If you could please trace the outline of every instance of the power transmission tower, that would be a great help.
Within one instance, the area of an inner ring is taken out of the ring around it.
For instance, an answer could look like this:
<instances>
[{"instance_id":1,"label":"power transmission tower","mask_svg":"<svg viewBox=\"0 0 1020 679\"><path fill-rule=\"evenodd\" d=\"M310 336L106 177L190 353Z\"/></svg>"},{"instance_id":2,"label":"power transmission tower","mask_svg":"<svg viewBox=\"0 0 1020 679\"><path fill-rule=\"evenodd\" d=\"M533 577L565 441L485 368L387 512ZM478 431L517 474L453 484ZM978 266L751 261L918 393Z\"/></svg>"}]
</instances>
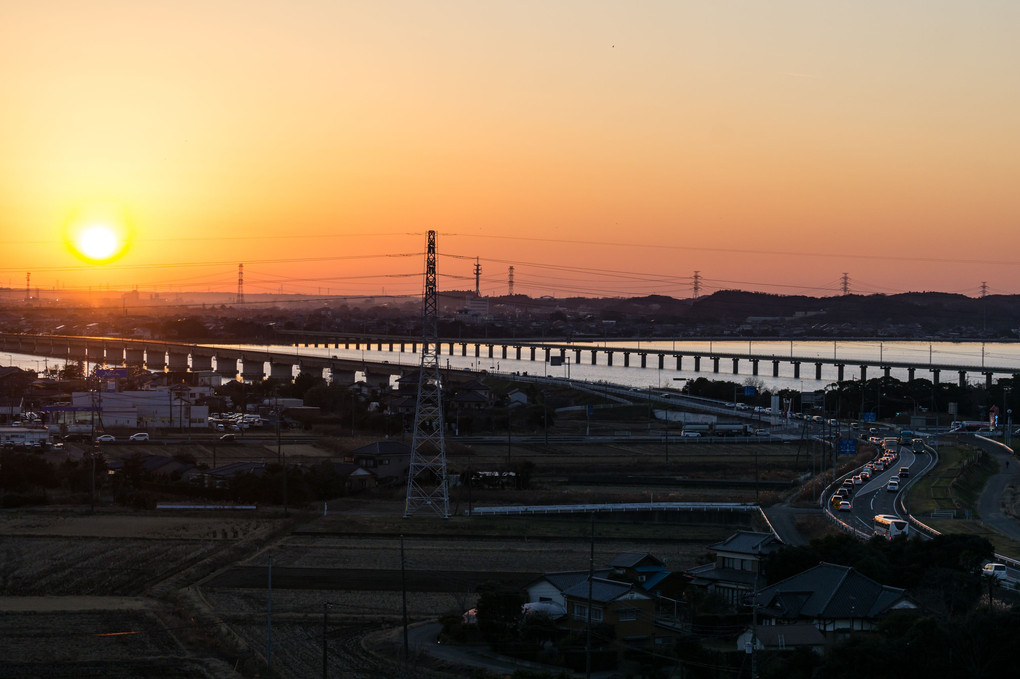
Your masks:
<instances>
[{"instance_id":1,"label":"power transmission tower","mask_svg":"<svg viewBox=\"0 0 1020 679\"><path fill-rule=\"evenodd\" d=\"M475 286L475 291L476 297L480 297L480 281L481 267L478 256L476 257L476 262L474 266Z\"/></svg>"},{"instance_id":2,"label":"power transmission tower","mask_svg":"<svg viewBox=\"0 0 1020 679\"><path fill-rule=\"evenodd\" d=\"M508 296L512 297L514 294L514 266L510 265L508 269Z\"/></svg>"},{"instance_id":3,"label":"power transmission tower","mask_svg":"<svg viewBox=\"0 0 1020 679\"><path fill-rule=\"evenodd\" d=\"M436 232L429 230L427 240L425 282L423 300L423 328L421 361L404 514L404 519L423 509L428 509L445 518L449 518L449 503L439 362L438 313L436 271Z\"/></svg>"},{"instance_id":4,"label":"power transmission tower","mask_svg":"<svg viewBox=\"0 0 1020 679\"><path fill-rule=\"evenodd\" d=\"M240 305L244 304L243 277L243 263L238 264L238 279L236 300L236 304Z\"/></svg>"},{"instance_id":5,"label":"power transmission tower","mask_svg":"<svg viewBox=\"0 0 1020 679\"><path fill-rule=\"evenodd\" d=\"M26 303L31 301L30 284L30 280L31 274L29 271L26 275L25 300Z\"/></svg>"},{"instance_id":6,"label":"power transmission tower","mask_svg":"<svg viewBox=\"0 0 1020 679\"><path fill-rule=\"evenodd\" d=\"M850 290L849 283L849 276L847 272L843 272L841 279L841 286L843 295L848 295Z\"/></svg>"},{"instance_id":7,"label":"power transmission tower","mask_svg":"<svg viewBox=\"0 0 1020 679\"><path fill-rule=\"evenodd\" d=\"M693 296L696 300L699 297L700 293L701 284L700 271L695 271L693 278Z\"/></svg>"},{"instance_id":8,"label":"power transmission tower","mask_svg":"<svg viewBox=\"0 0 1020 679\"><path fill-rule=\"evenodd\" d=\"M980 296L983 298L987 295L988 286L986 281L982 281L980 286L981 292Z\"/></svg>"}]
</instances>

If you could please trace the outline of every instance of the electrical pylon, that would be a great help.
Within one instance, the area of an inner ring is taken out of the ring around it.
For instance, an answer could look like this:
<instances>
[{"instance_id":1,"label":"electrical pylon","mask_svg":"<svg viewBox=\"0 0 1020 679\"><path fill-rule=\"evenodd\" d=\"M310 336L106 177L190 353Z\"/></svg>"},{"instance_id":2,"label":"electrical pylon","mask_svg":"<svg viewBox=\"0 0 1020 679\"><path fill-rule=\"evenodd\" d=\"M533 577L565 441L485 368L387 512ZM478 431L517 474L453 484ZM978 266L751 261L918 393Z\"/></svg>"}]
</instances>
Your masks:
<instances>
[{"instance_id":1,"label":"electrical pylon","mask_svg":"<svg viewBox=\"0 0 1020 679\"><path fill-rule=\"evenodd\" d=\"M444 518L449 518L449 502L439 361L438 314L436 266L436 231L429 231L427 237L426 268L423 301L423 328L421 361L404 514L404 519L426 508Z\"/></svg>"}]
</instances>

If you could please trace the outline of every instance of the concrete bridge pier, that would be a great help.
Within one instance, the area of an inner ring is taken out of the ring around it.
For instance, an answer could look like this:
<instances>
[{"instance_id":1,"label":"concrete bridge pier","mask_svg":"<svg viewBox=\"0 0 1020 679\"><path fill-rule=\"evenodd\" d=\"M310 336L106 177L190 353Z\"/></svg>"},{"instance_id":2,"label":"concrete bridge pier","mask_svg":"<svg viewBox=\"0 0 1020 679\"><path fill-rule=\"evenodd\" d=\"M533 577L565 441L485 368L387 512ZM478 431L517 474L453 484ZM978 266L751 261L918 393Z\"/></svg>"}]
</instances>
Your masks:
<instances>
[{"instance_id":1,"label":"concrete bridge pier","mask_svg":"<svg viewBox=\"0 0 1020 679\"><path fill-rule=\"evenodd\" d=\"M860 378L862 383L866 382L867 378L867 365L860 365Z\"/></svg>"},{"instance_id":2,"label":"concrete bridge pier","mask_svg":"<svg viewBox=\"0 0 1020 679\"><path fill-rule=\"evenodd\" d=\"M889 366L882 366L883 374L884 378L888 378L890 377L891 367Z\"/></svg>"},{"instance_id":3,"label":"concrete bridge pier","mask_svg":"<svg viewBox=\"0 0 1020 679\"><path fill-rule=\"evenodd\" d=\"M630 363L630 352L623 352L624 366L625 367L629 367Z\"/></svg>"},{"instance_id":4,"label":"concrete bridge pier","mask_svg":"<svg viewBox=\"0 0 1020 679\"><path fill-rule=\"evenodd\" d=\"M676 363L675 368L678 372L682 370L682 364L683 354L675 354Z\"/></svg>"},{"instance_id":5,"label":"concrete bridge pier","mask_svg":"<svg viewBox=\"0 0 1020 679\"><path fill-rule=\"evenodd\" d=\"M212 355L210 354L198 353L193 351L191 354L191 370L195 372L206 372L212 370Z\"/></svg>"},{"instance_id":6,"label":"concrete bridge pier","mask_svg":"<svg viewBox=\"0 0 1020 679\"><path fill-rule=\"evenodd\" d=\"M660 370L664 368L665 359L665 355L660 353L659 355L658 353L658 369L661 369Z\"/></svg>"},{"instance_id":7,"label":"concrete bridge pier","mask_svg":"<svg viewBox=\"0 0 1020 679\"><path fill-rule=\"evenodd\" d=\"M700 372L700 370L701 356L695 356L693 357L694 361L694 372Z\"/></svg>"},{"instance_id":8,"label":"concrete bridge pier","mask_svg":"<svg viewBox=\"0 0 1020 679\"><path fill-rule=\"evenodd\" d=\"M501 355L502 359L506 359L507 358L508 348L506 345L502 345L501 348ZM561 354L562 356L562 351Z\"/></svg>"},{"instance_id":9,"label":"concrete bridge pier","mask_svg":"<svg viewBox=\"0 0 1020 679\"><path fill-rule=\"evenodd\" d=\"M645 353L641 353L640 355L639 353L640 359L640 367L642 368L646 368L647 366L647 354Z\"/></svg>"},{"instance_id":10,"label":"concrete bridge pier","mask_svg":"<svg viewBox=\"0 0 1020 679\"><path fill-rule=\"evenodd\" d=\"M591 352L591 365L597 365L597 350L593 349Z\"/></svg>"},{"instance_id":11,"label":"concrete bridge pier","mask_svg":"<svg viewBox=\"0 0 1020 679\"><path fill-rule=\"evenodd\" d=\"M488 353L488 358L492 359L493 357L494 359L494 347L492 344L488 344L490 345L487 345Z\"/></svg>"},{"instance_id":12,"label":"concrete bridge pier","mask_svg":"<svg viewBox=\"0 0 1020 679\"><path fill-rule=\"evenodd\" d=\"M366 384L370 386L381 390L385 390L389 388L391 375L388 371L382 372L374 372L366 370L365 377Z\"/></svg>"},{"instance_id":13,"label":"concrete bridge pier","mask_svg":"<svg viewBox=\"0 0 1020 679\"><path fill-rule=\"evenodd\" d=\"M959 378L959 385L962 389L966 387L966 374L967 374L965 370L958 370Z\"/></svg>"},{"instance_id":14,"label":"concrete bridge pier","mask_svg":"<svg viewBox=\"0 0 1020 679\"><path fill-rule=\"evenodd\" d=\"M773 377L778 377L779 375L779 364L780 364L779 360L772 359L773 367Z\"/></svg>"},{"instance_id":15,"label":"concrete bridge pier","mask_svg":"<svg viewBox=\"0 0 1020 679\"><path fill-rule=\"evenodd\" d=\"M607 366L612 366L613 364L613 356L614 352L612 351L608 351L606 352L607 356Z\"/></svg>"},{"instance_id":16,"label":"concrete bridge pier","mask_svg":"<svg viewBox=\"0 0 1020 679\"><path fill-rule=\"evenodd\" d=\"M843 382L844 378L844 374L845 364L836 364L837 372L837 381Z\"/></svg>"},{"instance_id":17,"label":"concrete bridge pier","mask_svg":"<svg viewBox=\"0 0 1020 679\"><path fill-rule=\"evenodd\" d=\"M940 380L940 375L941 369L932 368L931 370L932 374L932 378L933 384L939 384Z\"/></svg>"},{"instance_id":18,"label":"concrete bridge pier","mask_svg":"<svg viewBox=\"0 0 1020 679\"><path fill-rule=\"evenodd\" d=\"M758 376L759 372L759 359L751 359L752 365L752 376Z\"/></svg>"},{"instance_id":19,"label":"concrete bridge pier","mask_svg":"<svg viewBox=\"0 0 1020 679\"><path fill-rule=\"evenodd\" d=\"M461 356L463 357L467 357L467 343L462 343L461 346ZM477 345L476 348L477 350Z\"/></svg>"},{"instance_id":20,"label":"concrete bridge pier","mask_svg":"<svg viewBox=\"0 0 1020 679\"><path fill-rule=\"evenodd\" d=\"M711 357L711 358L713 365L713 373L718 373L719 371L719 357L715 356Z\"/></svg>"},{"instance_id":21,"label":"concrete bridge pier","mask_svg":"<svg viewBox=\"0 0 1020 679\"><path fill-rule=\"evenodd\" d=\"M294 365L291 363L282 363L273 361L275 362L270 362L270 368L269 377L275 380L280 380L288 383L293 381L293 371Z\"/></svg>"},{"instance_id":22,"label":"concrete bridge pier","mask_svg":"<svg viewBox=\"0 0 1020 679\"><path fill-rule=\"evenodd\" d=\"M216 356L216 373L227 380L234 380L237 378L238 372L237 360L235 358Z\"/></svg>"},{"instance_id":23,"label":"concrete bridge pier","mask_svg":"<svg viewBox=\"0 0 1020 679\"><path fill-rule=\"evenodd\" d=\"M161 371L165 370L167 366L166 355L164 351L160 349L155 349L150 347L146 351L146 367L148 370Z\"/></svg>"},{"instance_id":24,"label":"concrete bridge pier","mask_svg":"<svg viewBox=\"0 0 1020 679\"><path fill-rule=\"evenodd\" d=\"M481 345L480 345L476 343L474 346L474 354L475 358L479 358L480 357L480 353Z\"/></svg>"},{"instance_id":25,"label":"concrete bridge pier","mask_svg":"<svg viewBox=\"0 0 1020 679\"><path fill-rule=\"evenodd\" d=\"M739 359L735 358L732 358L732 374L736 375L739 374Z\"/></svg>"},{"instance_id":26,"label":"concrete bridge pier","mask_svg":"<svg viewBox=\"0 0 1020 679\"><path fill-rule=\"evenodd\" d=\"M101 344L89 344L86 349L86 355L89 362L100 364L106 364L105 347Z\"/></svg>"},{"instance_id":27,"label":"concrete bridge pier","mask_svg":"<svg viewBox=\"0 0 1020 679\"><path fill-rule=\"evenodd\" d=\"M264 378L264 361L259 358L251 357L253 358L242 358L242 364L240 373L241 377L244 382L262 382Z\"/></svg>"},{"instance_id":28,"label":"concrete bridge pier","mask_svg":"<svg viewBox=\"0 0 1020 679\"><path fill-rule=\"evenodd\" d=\"M321 363L317 363L315 364L299 364L298 369L298 374L306 374L310 375L317 380L324 379L324 369Z\"/></svg>"},{"instance_id":29,"label":"concrete bridge pier","mask_svg":"<svg viewBox=\"0 0 1020 679\"><path fill-rule=\"evenodd\" d=\"M141 368L144 367L145 361L145 353L143 348L127 347L125 351L124 363L129 366Z\"/></svg>"},{"instance_id":30,"label":"concrete bridge pier","mask_svg":"<svg viewBox=\"0 0 1020 679\"><path fill-rule=\"evenodd\" d=\"M537 348L533 346L531 347L530 348L530 358L531 362L536 360Z\"/></svg>"},{"instance_id":31,"label":"concrete bridge pier","mask_svg":"<svg viewBox=\"0 0 1020 679\"><path fill-rule=\"evenodd\" d=\"M350 370L331 369L331 367L329 380L331 384L338 384L349 385L354 383L355 379L355 372Z\"/></svg>"},{"instance_id":32,"label":"concrete bridge pier","mask_svg":"<svg viewBox=\"0 0 1020 679\"><path fill-rule=\"evenodd\" d=\"M188 353L181 351L172 350L168 352L168 368L172 371L187 371L189 366L188 357Z\"/></svg>"},{"instance_id":33,"label":"concrete bridge pier","mask_svg":"<svg viewBox=\"0 0 1020 679\"><path fill-rule=\"evenodd\" d=\"M582 359L581 357L581 353L582 353L580 349L576 349L574 350L575 354L575 357L574 361L575 365L579 365L580 364Z\"/></svg>"},{"instance_id":34,"label":"concrete bridge pier","mask_svg":"<svg viewBox=\"0 0 1020 679\"><path fill-rule=\"evenodd\" d=\"M990 372L984 372L985 380L987 389L991 389L993 382L992 378L993 374Z\"/></svg>"},{"instance_id":35,"label":"concrete bridge pier","mask_svg":"<svg viewBox=\"0 0 1020 679\"><path fill-rule=\"evenodd\" d=\"M915 378L915 373L916 369L914 367L910 367L906 370L908 370L908 382L912 382Z\"/></svg>"}]
</instances>

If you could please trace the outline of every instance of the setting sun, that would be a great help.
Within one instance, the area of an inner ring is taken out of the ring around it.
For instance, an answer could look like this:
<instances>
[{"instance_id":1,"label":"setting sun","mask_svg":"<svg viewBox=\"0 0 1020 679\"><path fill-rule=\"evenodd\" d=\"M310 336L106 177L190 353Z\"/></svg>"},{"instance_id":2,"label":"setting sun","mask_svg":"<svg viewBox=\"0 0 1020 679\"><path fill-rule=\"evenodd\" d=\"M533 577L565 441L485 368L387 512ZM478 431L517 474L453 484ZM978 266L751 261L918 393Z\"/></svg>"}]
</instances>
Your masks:
<instances>
[{"instance_id":1,"label":"setting sun","mask_svg":"<svg viewBox=\"0 0 1020 679\"><path fill-rule=\"evenodd\" d=\"M93 260L105 260L111 258L119 251L118 237L110 227L104 225L90 226L79 233L74 245L79 252L86 257Z\"/></svg>"},{"instance_id":2,"label":"setting sun","mask_svg":"<svg viewBox=\"0 0 1020 679\"><path fill-rule=\"evenodd\" d=\"M66 242L70 250L80 258L90 263L105 263L115 260L126 252L130 239L130 234L125 216L122 211L109 205L87 207L71 219L66 236Z\"/></svg>"}]
</instances>

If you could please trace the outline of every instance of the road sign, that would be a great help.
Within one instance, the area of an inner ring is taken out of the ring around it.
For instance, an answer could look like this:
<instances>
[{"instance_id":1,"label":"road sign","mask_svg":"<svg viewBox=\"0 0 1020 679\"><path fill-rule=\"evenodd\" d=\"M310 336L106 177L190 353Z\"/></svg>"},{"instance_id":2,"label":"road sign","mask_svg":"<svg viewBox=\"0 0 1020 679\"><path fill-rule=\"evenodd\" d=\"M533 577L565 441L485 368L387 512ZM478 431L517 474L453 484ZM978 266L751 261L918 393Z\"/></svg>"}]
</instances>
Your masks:
<instances>
[{"instance_id":1,"label":"road sign","mask_svg":"<svg viewBox=\"0 0 1020 679\"><path fill-rule=\"evenodd\" d=\"M857 451L857 439L841 439L839 442L839 455L855 455Z\"/></svg>"},{"instance_id":2,"label":"road sign","mask_svg":"<svg viewBox=\"0 0 1020 679\"><path fill-rule=\"evenodd\" d=\"M861 421L866 422L877 422L877 412L862 412L861 415Z\"/></svg>"},{"instance_id":3,"label":"road sign","mask_svg":"<svg viewBox=\"0 0 1020 679\"><path fill-rule=\"evenodd\" d=\"M756 387L752 385L744 385L744 397L754 396L756 393Z\"/></svg>"}]
</instances>

